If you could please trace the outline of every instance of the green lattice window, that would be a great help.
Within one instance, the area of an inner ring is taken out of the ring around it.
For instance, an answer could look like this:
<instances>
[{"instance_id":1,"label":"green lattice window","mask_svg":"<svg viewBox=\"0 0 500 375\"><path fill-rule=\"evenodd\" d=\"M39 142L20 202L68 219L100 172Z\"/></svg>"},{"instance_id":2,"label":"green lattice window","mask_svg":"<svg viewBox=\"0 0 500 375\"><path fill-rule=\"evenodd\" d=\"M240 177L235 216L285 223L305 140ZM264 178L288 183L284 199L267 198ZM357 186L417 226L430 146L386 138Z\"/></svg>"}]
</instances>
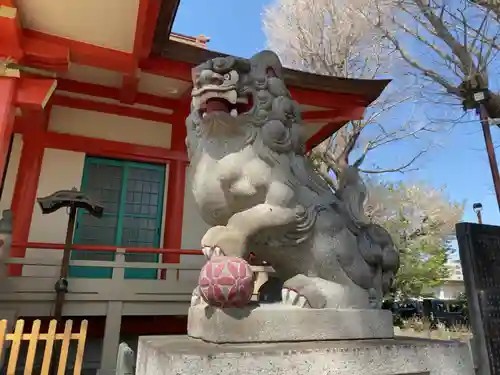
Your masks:
<instances>
[{"instance_id":1,"label":"green lattice window","mask_svg":"<svg viewBox=\"0 0 500 375\"><path fill-rule=\"evenodd\" d=\"M84 245L105 245L129 247L156 248L160 247L160 240L165 174L165 166L117 160L87 157L83 171L82 190L105 206L105 213L103 218L99 219L92 217L81 209L78 215L74 243ZM112 269L99 267L70 267L70 277L107 278L112 277ZM72 259L79 260L96 260L105 261L114 260L115 254L107 252L83 251L72 251ZM152 279L157 277L157 269L126 269L125 278ZM131 253L126 255L126 262L158 262L158 255L145 253Z\"/></svg>"}]
</instances>

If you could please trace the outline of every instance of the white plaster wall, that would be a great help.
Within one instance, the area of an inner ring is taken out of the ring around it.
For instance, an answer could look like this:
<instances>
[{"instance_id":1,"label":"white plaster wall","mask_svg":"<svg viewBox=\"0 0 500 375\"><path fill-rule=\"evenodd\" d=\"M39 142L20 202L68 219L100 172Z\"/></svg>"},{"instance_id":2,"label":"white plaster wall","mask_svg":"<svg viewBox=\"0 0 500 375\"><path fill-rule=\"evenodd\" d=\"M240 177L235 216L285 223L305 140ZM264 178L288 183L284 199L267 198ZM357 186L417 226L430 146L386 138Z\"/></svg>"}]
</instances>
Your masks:
<instances>
[{"instance_id":1,"label":"white plaster wall","mask_svg":"<svg viewBox=\"0 0 500 375\"><path fill-rule=\"evenodd\" d=\"M187 172L186 178L183 223L182 243L181 248L191 250L200 250L201 240L203 236L209 227L203 220L200 215L193 196ZM201 268L206 261L204 256L198 255L181 255L181 263L190 267L197 268ZM183 281L192 280L196 280L199 276L199 271L185 271L180 274L179 279Z\"/></svg>"},{"instance_id":2,"label":"white plaster wall","mask_svg":"<svg viewBox=\"0 0 500 375\"><path fill-rule=\"evenodd\" d=\"M201 239L209 227L201 217L194 199L189 181L188 180L189 176L186 176L185 196L183 222L182 249L200 250Z\"/></svg>"},{"instance_id":3,"label":"white plaster wall","mask_svg":"<svg viewBox=\"0 0 500 375\"><path fill-rule=\"evenodd\" d=\"M58 190L75 188L80 189L81 185L85 154L83 153L51 149L45 149L39 183L37 191L37 197L43 197L51 194ZM35 203L28 242L64 243L66 233L68 218L67 210L61 209L49 215L42 215L39 206ZM55 276L59 274L59 267L35 266L23 266L23 275L30 276ZM27 249L26 257L32 257L53 258L60 259L62 256L62 251L58 250L34 249Z\"/></svg>"},{"instance_id":4,"label":"white plaster wall","mask_svg":"<svg viewBox=\"0 0 500 375\"><path fill-rule=\"evenodd\" d=\"M171 125L152 121L91 111L54 106L51 112L49 131L104 139L157 147L170 148L171 140Z\"/></svg>"},{"instance_id":5,"label":"white plaster wall","mask_svg":"<svg viewBox=\"0 0 500 375\"><path fill-rule=\"evenodd\" d=\"M70 39L125 52L132 52L133 49L139 0L108 0L104 1L98 0L71 1L37 0L20 0L17 4L21 12L22 25L27 28Z\"/></svg>"}]
</instances>

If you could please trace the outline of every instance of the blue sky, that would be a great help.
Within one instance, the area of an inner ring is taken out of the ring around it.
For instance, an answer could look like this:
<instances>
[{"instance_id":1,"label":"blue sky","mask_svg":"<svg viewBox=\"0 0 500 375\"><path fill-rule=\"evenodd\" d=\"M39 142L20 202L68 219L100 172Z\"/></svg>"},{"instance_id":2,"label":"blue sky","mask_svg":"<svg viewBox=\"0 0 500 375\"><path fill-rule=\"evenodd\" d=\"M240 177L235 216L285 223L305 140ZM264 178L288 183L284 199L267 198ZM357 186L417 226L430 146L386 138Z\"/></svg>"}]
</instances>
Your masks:
<instances>
[{"instance_id":1,"label":"blue sky","mask_svg":"<svg viewBox=\"0 0 500 375\"><path fill-rule=\"evenodd\" d=\"M439 146L434 147L419 164L419 170L406 174L395 174L383 176L391 179L414 180L422 180L436 187L444 186L451 199L461 202L466 201L464 221L475 221L475 215L472 209L473 202L481 202L484 208L483 215L485 223L500 225L500 215L493 189L492 180L480 124L475 115L471 114L465 117L449 131L437 135ZM203 35L210 37L209 48L218 51L243 57L248 57L265 48L265 36L262 31L261 16L263 9L270 1L266 0L237 1L232 0L182 0L172 31L192 36ZM377 164L390 166L396 155L402 159L410 157L417 149L412 150L412 145L392 146L390 150L377 152L376 158ZM500 129L492 128L493 138L499 139ZM428 108L428 110L438 115L442 108Z\"/></svg>"}]
</instances>

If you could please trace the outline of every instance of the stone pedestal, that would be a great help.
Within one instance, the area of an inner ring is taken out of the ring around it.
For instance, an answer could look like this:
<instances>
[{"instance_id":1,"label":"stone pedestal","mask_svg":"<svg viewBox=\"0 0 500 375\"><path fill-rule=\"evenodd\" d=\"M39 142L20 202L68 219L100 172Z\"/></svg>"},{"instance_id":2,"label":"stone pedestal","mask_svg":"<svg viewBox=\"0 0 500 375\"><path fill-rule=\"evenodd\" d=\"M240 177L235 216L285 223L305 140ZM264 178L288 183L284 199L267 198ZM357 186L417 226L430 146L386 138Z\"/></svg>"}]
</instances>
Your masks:
<instances>
[{"instance_id":1,"label":"stone pedestal","mask_svg":"<svg viewBox=\"0 0 500 375\"><path fill-rule=\"evenodd\" d=\"M139 339L136 375L265 375L384 375L474 375L470 352L465 343L417 339L391 339L336 341L321 341L249 344L218 344L208 343L185 336L146 336Z\"/></svg>"},{"instance_id":2,"label":"stone pedestal","mask_svg":"<svg viewBox=\"0 0 500 375\"><path fill-rule=\"evenodd\" d=\"M375 309L371 310L313 309L295 307L277 303L260 305L255 303L242 308L232 308L222 309L201 304L190 308L188 316L188 335L211 343L242 343L327 340L368 339L390 338L394 336L392 315L390 311Z\"/></svg>"}]
</instances>

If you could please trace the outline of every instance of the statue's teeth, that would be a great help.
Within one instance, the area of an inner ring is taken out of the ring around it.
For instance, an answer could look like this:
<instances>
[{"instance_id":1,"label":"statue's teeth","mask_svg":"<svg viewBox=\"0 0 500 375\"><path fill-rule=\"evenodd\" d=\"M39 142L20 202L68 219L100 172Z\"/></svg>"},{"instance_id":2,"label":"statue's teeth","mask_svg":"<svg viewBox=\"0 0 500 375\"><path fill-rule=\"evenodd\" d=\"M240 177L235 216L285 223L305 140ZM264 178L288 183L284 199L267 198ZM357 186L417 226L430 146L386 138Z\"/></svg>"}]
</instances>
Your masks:
<instances>
[{"instance_id":1,"label":"statue's teeth","mask_svg":"<svg viewBox=\"0 0 500 375\"><path fill-rule=\"evenodd\" d=\"M231 91L224 93L226 94L225 97L231 104L236 104L237 100L237 94L236 90L231 90Z\"/></svg>"},{"instance_id":2,"label":"statue's teeth","mask_svg":"<svg viewBox=\"0 0 500 375\"><path fill-rule=\"evenodd\" d=\"M228 91L209 91L205 92L199 96L193 97L193 105L198 106L198 107L202 104L207 102L209 99L216 98L220 98L226 100L232 104L236 104L238 99L236 90L232 90Z\"/></svg>"},{"instance_id":3,"label":"statue's teeth","mask_svg":"<svg viewBox=\"0 0 500 375\"><path fill-rule=\"evenodd\" d=\"M237 109L232 109L230 113L230 114L232 117L236 117L238 116L238 112Z\"/></svg>"}]
</instances>

